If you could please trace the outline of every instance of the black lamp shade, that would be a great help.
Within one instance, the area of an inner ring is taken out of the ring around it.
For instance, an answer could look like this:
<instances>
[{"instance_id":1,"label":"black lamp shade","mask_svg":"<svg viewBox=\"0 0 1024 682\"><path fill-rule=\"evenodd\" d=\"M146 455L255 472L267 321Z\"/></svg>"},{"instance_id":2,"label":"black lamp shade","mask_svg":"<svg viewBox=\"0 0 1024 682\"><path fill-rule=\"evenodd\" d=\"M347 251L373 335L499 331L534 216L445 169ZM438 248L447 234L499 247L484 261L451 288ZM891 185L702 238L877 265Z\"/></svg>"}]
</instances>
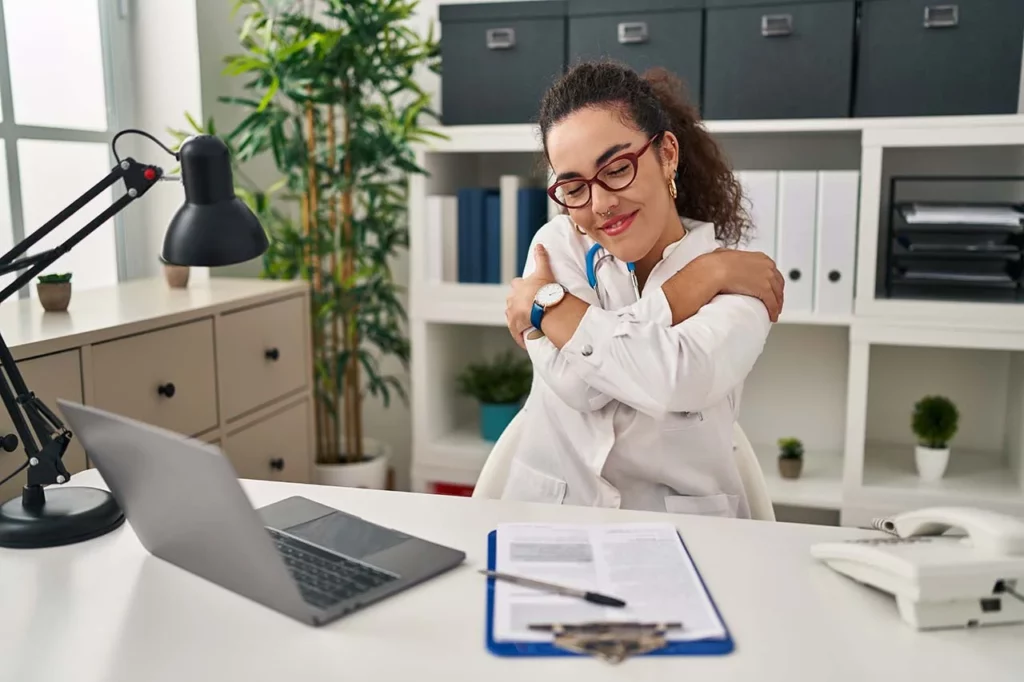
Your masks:
<instances>
[{"instance_id":1,"label":"black lamp shade","mask_svg":"<svg viewBox=\"0 0 1024 682\"><path fill-rule=\"evenodd\" d=\"M207 267L228 265L250 260L263 254L269 245L265 232L254 214L235 194L228 150L222 140L210 135L200 135L187 139L179 151L182 181L185 193L185 202L172 218L164 240L162 258L168 264Z\"/></svg>"}]
</instances>

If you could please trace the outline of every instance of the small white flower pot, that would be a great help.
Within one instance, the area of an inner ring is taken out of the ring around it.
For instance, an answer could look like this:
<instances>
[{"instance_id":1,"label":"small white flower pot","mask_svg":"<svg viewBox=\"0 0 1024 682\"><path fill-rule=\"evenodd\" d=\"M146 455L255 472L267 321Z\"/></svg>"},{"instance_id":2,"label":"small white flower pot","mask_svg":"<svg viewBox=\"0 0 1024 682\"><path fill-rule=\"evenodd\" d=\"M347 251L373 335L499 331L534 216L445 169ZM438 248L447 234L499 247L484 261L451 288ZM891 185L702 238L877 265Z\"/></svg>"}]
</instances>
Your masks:
<instances>
[{"instance_id":1,"label":"small white flower pot","mask_svg":"<svg viewBox=\"0 0 1024 682\"><path fill-rule=\"evenodd\" d=\"M943 476L948 465L950 450L949 448L939 449L918 445L915 449L915 462L919 477L925 481L932 482L940 480Z\"/></svg>"},{"instance_id":2,"label":"small white flower pot","mask_svg":"<svg viewBox=\"0 0 1024 682\"><path fill-rule=\"evenodd\" d=\"M363 458L357 462L334 464L317 463L315 467L315 482L319 484L344 487L366 488L383 490L387 488L387 480L391 454L390 449L386 444L370 439L364 439Z\"/></svg>"}]
</instances>

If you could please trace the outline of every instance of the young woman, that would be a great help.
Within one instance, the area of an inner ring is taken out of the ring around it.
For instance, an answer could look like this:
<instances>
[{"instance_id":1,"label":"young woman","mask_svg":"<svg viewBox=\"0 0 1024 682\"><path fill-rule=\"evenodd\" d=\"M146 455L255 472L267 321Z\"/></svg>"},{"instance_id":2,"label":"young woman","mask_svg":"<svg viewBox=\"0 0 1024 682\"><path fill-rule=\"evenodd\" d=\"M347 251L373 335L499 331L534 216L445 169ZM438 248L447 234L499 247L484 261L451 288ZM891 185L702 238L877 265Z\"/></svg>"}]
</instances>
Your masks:
<instances>
[{"instance_id":1,"label":"young woman","mask_svg":"<svg viewBox=\"0 0 1024 682\"><path fill-rule=\"evenodd\" d=\"M598 62L576 65L547 92L539 115L545 153L555 178L548 192L566 211L538 231L523 277L513 281L505 312L511 334L528 350L536 373L532 392L524 408L524 429L503 495L507 499L738 517L751 515L733 455L732 438L742 384L763 349L769 330L783 306L783 279L766 255L722 248L739 244L748 228L738 184L714 142L683 97L678 81L662 70L642 76L616 63Z\"/></svg>"}]
</instances>

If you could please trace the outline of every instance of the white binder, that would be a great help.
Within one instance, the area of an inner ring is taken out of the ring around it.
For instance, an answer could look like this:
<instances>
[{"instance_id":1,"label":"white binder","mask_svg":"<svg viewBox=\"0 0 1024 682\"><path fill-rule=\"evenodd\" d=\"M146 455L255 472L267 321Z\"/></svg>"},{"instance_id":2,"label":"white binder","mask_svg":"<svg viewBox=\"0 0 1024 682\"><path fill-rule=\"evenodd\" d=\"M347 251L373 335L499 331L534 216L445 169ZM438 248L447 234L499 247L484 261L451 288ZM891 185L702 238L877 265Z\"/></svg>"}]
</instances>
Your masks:
<instances>
[{"instance_id":1,"label":"white binder","mask_svg":"<svg viewBox=\"0 0 1024 682\"><path fill-rule=\"evenodd\" d=\"M779 173L775 171L740 171L735 174L741 186L746 207L753 227L753 237L748 245L742 246L745 250L762 252L774 259L776 254L776 228L778 181Z\"/></svg>"},{"instance_id":2,"label":"white binder","mask_svg":"<svg viewBox=\"0 0 1024 682\"><path fill-rule=\"evenodd\" d=\"M842 315L852 313L853 305L856 244L859 198L859 171L821 171L818 177L816 288L815 295L815 312L825 315Z\"/></svg>"},{"instance_id":3,"label":"white binder","mask_svg":"<svg viewBox=\"0 0 1024 682\"><path fill-rule=\"evenodd\" d=\"M814 287L815 232L817 199L817 171L779 171L776 264L786 280L784 311L808 313L813 311Z\"/></svg>"}]
</instances>

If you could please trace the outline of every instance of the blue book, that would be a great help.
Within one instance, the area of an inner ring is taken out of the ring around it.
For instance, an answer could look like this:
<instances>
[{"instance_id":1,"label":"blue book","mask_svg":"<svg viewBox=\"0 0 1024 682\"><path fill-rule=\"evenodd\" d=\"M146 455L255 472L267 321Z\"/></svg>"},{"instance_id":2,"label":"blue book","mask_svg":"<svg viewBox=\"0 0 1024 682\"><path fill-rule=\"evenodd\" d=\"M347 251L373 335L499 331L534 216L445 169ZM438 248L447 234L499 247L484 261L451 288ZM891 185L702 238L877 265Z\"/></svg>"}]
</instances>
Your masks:
<instances>
[{"instance_id":1,"label":"blue book","mask_svg":"<svg viewBox=\"0 0 1024 682\"><path fill-rule=\"evenodd\" d=\"M497 284L501 283L501 215L500 194L496 191L488 191L485 196L485 211L483 249L483 277L482 281L486 283Z\"/></svg>"},{"instance_id":2,"label":"blue book","mask_svg":"<svg viewBox=\"0 0 1024 682\"><path fill-rule=\"evenodd\" d=\"M458 281L462 283L479 283L483 281L484 253L485 196L487 190L480 188L461 188L457 192L458 212Z\"/></svg>"},{"instance_id":3,"label":"blue book","mask_svg":"<svg viewBox=\"0 0 1024 682\"><path fill-rule=\"evenodd\" d=\"M548 198L544 188L522 188L518 191L517 204L517 272L523 274L527 257L532 241L536 233L547 221L547 204Z\"/></svg>"}]
</instances>

